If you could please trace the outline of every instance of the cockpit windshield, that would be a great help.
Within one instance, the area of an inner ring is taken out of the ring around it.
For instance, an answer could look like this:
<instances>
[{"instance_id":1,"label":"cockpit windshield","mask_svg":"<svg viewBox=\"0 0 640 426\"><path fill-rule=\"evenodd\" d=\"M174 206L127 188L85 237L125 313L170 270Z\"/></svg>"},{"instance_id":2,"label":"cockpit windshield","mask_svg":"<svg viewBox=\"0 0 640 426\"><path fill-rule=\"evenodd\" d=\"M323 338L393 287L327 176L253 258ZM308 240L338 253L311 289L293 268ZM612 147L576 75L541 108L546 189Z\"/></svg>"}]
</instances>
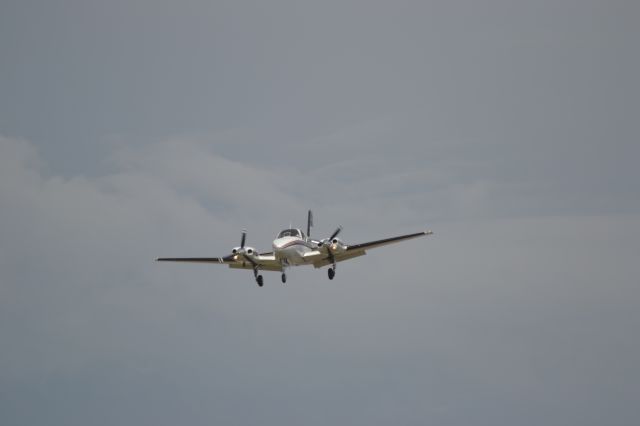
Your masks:
<instances>
[{"instance_id":1,"label":"cockpit windshield","mask_svg":"<svg viewBox=\"0 0 640 426\"><path fill-rule=\"evenodd\" d=\"M291 236L292 237L302 237L301 233L299 230L295 229L289 229L281 231L277 238L287 237Z\"/></svg>"}]
</instances>

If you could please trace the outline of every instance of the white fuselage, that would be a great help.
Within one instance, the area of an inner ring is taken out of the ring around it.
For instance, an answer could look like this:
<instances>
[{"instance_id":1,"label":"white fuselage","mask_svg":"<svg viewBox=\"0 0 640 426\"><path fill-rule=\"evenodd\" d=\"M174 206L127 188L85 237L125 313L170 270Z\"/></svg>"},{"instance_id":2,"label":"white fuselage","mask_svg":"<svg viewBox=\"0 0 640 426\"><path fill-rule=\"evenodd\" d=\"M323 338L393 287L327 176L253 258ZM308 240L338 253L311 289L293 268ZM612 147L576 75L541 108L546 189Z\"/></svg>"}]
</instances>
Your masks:
<instances>
[{"instance_id":1,"label":"white fuselage","mask_svg":"<svg viewBox=\"0 0 640 426\"><path fill-rule=\"evenodd\" d=\"M307 240L300 237L288 236L275 239L272 244L273 251L276 258L278 260L284 265L299 265L305 263L304 254L314 250L317 246L310 241Z\"/></svg>"}]
</instances>

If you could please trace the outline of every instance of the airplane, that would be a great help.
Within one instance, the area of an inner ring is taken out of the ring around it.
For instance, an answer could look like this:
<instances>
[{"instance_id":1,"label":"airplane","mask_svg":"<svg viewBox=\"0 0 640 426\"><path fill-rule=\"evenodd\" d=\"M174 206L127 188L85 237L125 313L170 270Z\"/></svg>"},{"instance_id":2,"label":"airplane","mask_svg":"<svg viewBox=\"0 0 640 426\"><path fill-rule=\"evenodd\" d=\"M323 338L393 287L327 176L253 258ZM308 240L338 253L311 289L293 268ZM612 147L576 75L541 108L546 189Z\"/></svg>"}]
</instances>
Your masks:
<instances>
[{"instance_id":1,"label":"airplane","mask_svg":"<svg viewBox=\"0 0 640 426\"><path fill-rule=\"evenodd\" d=\"M276 271L281 272L281 282L286 284L286 268L291 266L312 265L317 269L331 264L328 270L328 277L331 281L335 276L337 263L346 260L365 255L366 250L406 240L434 234L430 230L352 245L346 244L336 237L343 230L340 225L330 237L319 240L311 239L310 234L314 219L310 209L308 213L306 234L299 229L293 228L283 229L272 243L273 252L260 253L253 248L245 245L247 233L246 229L242 231L240 246L233 248L231 254L223 257L157 258L158 261L225 264L234 269L249 269L253 270L255 280L259 287L263 286L263 278L259 271Z\"/></svg>"}]
</instances>

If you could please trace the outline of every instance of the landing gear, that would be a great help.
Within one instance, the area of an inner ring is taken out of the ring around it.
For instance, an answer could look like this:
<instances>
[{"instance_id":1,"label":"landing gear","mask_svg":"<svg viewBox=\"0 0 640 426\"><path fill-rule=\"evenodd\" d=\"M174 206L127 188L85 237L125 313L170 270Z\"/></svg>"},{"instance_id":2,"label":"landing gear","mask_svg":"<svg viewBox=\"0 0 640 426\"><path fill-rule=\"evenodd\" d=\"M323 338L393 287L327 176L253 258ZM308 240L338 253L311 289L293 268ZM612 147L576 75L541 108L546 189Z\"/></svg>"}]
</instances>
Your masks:
<instances>
[{"instance_id":1,"label":"landing gear","mask_svg":"<svg viewBox=\"0 0 640 426\"><path fill-rule=\"evenodd\" d=\"M331 281L334 278L336 269L336 261L334 256L331 250L329 249L328 254L329 252L329 259L332 263L332 268L331 266L328 270L328 277Z\"/></svg>"},{"instance_id":2,"label":"landing gear","mask_svg":"<svg viewBox=\"0 0 640 426\"><path fill-rule=\"evenodd\" d=\"M288 261L286 258L282 258L280 262L281 280L283 284L285 284L287 280L286 272L287 268L289 265Z\"/></svg>"},{"instance_id":3,"label":"landing gear","mask_svg":"<svg viewBox=\"0 0 640 426\"><path fill-rule=\"evenodd\" d=\"M258 274L258 269L257 265L253 268L254 276L259 287L262 287L263 285L263 276Z\"/></svg>"}]
</instances>

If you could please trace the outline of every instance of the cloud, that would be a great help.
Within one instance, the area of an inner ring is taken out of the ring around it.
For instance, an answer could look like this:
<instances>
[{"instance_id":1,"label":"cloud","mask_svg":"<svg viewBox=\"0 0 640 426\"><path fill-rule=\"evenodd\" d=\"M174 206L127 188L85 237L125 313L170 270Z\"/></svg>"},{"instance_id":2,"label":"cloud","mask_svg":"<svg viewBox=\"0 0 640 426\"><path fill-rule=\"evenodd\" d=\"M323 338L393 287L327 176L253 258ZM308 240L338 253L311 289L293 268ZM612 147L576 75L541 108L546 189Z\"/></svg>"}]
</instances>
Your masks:
<instances>
[{"instance_id":1,"label":"cloud","mask_svg":"<svg viewBox=\"0 0 640 426\"><path fill-rule=\"evenodd\" d=\"M17 2L3 9L0 42L3 67L0 90L0 180L0 424L8 424L424 424L632 424L638 417L638 273L640 193L639 178L637 14L630 2L565 1L523 2L505 7L505 2L308 2L89 2ZM278 229L304 223L308 207L315 212L314 236L326 236L342 223L345 242L359 242L432 227L435 236L377 250L339 266L337 279L330 282L322 271L293 267L286 287L267 272L265 288L258 289L249 273L211 265L169 265L152 262L156 256L221 255L239 243L241 228L249 229L248 243L265 250Z\"/></svg>"},{"instance_id":2,"label":"cloud","mask_svg":"<svg viewBox=\"0 0 640 426\"><path fill-rule=\"evenodd\" d=\"M132 319L139 311L143 323L146 309L159 308L144 301L146 292L153 294L172 280L164 275L178 270L158 267L152 260L161 255L223 255L238 241L240 225L237 212L241 212L251 192L256 200L285 198L265 174L196 150L190 152L195 165L209 171L204 174L192 173L193 167L185 166L182 174L161 163L165 159L172 163L177 152L168 144L158 147L163 153L150 157L145 151L137 158L127 154L129 164L115 169L113 173L95 178L78 177L64 178L43 175L37 152L29 142L2 138L0 148L2 219L0 227L0 262L2 273L3 328L9 349L5 353L3 373L11 375L31 374L81 368L80 358L88 351L100 358L110 358L114 349L101 351L102 346L109 345L109 335L118 331L110 328L115 324L127 328L117 317ZM229 174L260 182L259 188L251 185L241 189L228 178ZM205 208L200 200L210 198L219 205L219 212ZM195 192L180 193L180 188L191 183ZM201 179L216 183L216 189L209 191ZM133 339L124 329L119 339ZM152 323L166 320L151 316L148 320ZM38 346L37 350L28 350L30 344Z\"/></svg>"},{"instance_id":3,"label":"cloud","mask_svg":"<svg viewBox=\"0 0 640 426\"><path fill-rule=\"evenodd\" d=\"M197 424L226 418L249 424L258 419L267 424L296 423L313 414L319 423L350 418L360 425L427 416L445 422L461 419L457 406L481 408L484 420L497 420L505 402L513 419L532 409L531 425L545 417L576 419L575 408L588 404L591 410L630 410L624 401L636 391L633 369L640 348L631 336L640 324L636 312L635 255L638 251L640 220L635 215L514 217L508 218L439 220L435 237L386 248L339 267L337 281L329 282L321 272L295 269L286 287L268 275L266 288L258 289L247 274L225 268L154 264L157 255L219 255L235 244L244 221L252 218L251 242L268 242L280 220L318 194L324 176L352 174L349 182L327 179L329 188L348 187L335 206L321 208L321 228L331 230L330 220L351 220L350 238L367 240L419 220L419 203L404 205L401 201L426 194L417 190L399 191L442 171L404 171L396 167L372 177L367 171L373 160L348 159L345 164L305 170L287 169L284 173L219 156L208 141L175 139L133 149L114 148L109 163L112 171L101 176L62 178L50 173L31 142L5 138L0 139L0 197L3 215L0 224L0 333L3 349L0 359L4 417L24 419L25 401L35 401L34 422L46 417L58 424L84 422L101 412L104 424L134 419L139 423L171 423L187 417ZM439 190L449 211L491 209L497 185L474 182L443 185ZM312 177L308 195L293 195L288 180ZM386 212L367 199L399 202ZM281 410L283 404L300 408L293 411ZM318 409L320 400L331 412Z\"/></svg>"}]
</instances>

